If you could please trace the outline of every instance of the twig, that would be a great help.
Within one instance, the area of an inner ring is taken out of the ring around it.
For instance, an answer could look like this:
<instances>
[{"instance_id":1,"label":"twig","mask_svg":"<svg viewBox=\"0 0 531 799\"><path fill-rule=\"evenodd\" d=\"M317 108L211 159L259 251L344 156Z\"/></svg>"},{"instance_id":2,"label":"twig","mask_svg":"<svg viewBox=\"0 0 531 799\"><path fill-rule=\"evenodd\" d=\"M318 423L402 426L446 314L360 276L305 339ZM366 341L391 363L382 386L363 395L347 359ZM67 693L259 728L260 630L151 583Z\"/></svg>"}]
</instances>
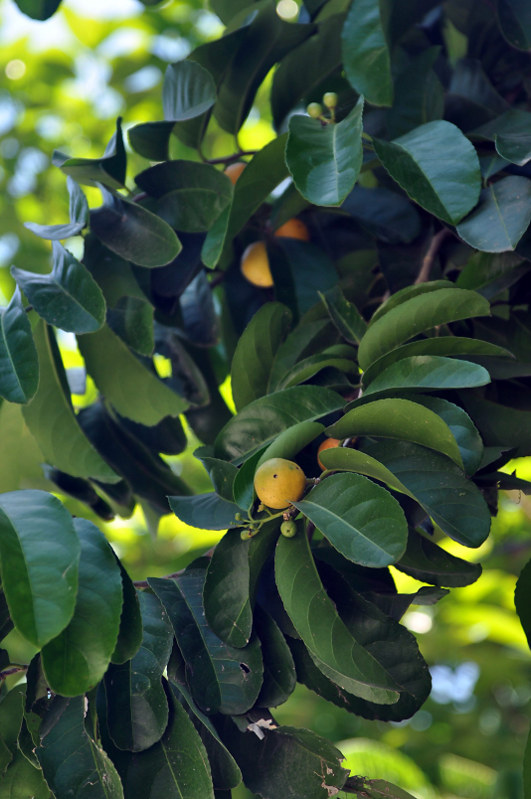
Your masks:
<instances>
[{"instance_id":1,"label":"twig","mask_svg":"<svg viewBox=\"0 0 531 799\"><path fill-rule=\"evenodd\" d=\"M444 228L434 235L427 252L422 261L421 268L414 283L419 284L429 281L430 274L434 259L443 242L452 233L446 228Z\"/></svg>"},{"instance_id":2,"label":"twig","mask_svg":"<svg viewBox=\"0 0 531 799\"><path fill-rule=\"evenodd\" d=\"M13 674L27 671L28 667L27 665L13 665L1 671L0 672L0 681L2 681Z\"/></svg>"}]
</instances>

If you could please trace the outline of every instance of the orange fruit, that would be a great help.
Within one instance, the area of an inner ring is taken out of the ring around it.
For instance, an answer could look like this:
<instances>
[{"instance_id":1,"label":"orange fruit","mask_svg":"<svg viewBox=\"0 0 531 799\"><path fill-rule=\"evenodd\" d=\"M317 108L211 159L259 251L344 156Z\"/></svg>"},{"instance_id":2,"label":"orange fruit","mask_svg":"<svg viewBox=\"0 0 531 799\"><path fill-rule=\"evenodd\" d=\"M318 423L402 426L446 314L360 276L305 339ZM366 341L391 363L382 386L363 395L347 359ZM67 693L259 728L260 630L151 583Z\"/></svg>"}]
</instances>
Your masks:
<instances>
[{"instance_id":1,"label":"orange fruit","mask_svg":"<svg viewBox=\"0 0 531 799\"><path fill-rule=\"evenodd\" d=\"M266 246L263 241L257 241L249 245L245 250L241 258L240 267L242 273L249 282L261 288L269 288L273 286L273 279L270 268Z\"/></svg>"},{"instance_id":2,"label":"orange fruit","mask_svg":"<svg viewBox=\"0 0 531 799\"><path fill-rule=\"evenodd\" d=\"M245 162L235 162L230 164L225 168L224 173L231 181L234 185L247 165Z\"/></svg>"},{"instance_id":3,"label":"orange fruit","mask_svg":"<svg viewBox=\"0 0 531 799\"><path fill-rule=\"evenodd\" d=\"M300 499L304 492L306 485L306 477L299 465L292 461L282 458L270 458L259 466L255 473L254 480L254 486L257 496L265 506L275 509L283 509L288 507L291 503Z\"/></svg>"},{"instance_id":4,"label":"orange fruit","mask_svg":"<svg viewBox=\"0 0 531 799\"><path fill-rule=\"evenodd\" d=\"M284 237L298 239L304 241L310 241L310 233L308 227L299 218L291 218L277 229L274 233L275 236L280 237Z\"/></svg>"},{"instance_id":5,"label":"orange fruit","mask_svg":"<svg viewBox=\"0 0 531 799\"><path fill-rule=\"evenodd\" d=\"M317 451L317 455L318 463L321 469L325 470L326 468L322 463L319 457L320 453L324 450L330 448L334 448L340 446L341 440L334 438L327 438L320 444Z\"/></svg>"}]
</instances>

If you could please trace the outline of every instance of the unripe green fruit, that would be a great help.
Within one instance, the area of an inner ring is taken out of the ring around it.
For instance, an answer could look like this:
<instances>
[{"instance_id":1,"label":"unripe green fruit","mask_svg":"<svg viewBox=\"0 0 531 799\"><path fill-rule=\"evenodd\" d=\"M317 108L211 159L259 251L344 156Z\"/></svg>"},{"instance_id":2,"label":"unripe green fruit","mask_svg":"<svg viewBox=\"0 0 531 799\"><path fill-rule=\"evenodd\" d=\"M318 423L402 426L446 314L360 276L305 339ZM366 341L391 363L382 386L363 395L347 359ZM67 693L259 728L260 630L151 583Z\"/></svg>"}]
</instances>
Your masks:
<instances>
[{"instance_id":1,"label":"unripe green fruit","mask_svg":"<svg viewBox=\"0 0 531 799\"><path fill-rule=\"evenodd\" d=\"M321 104L316 102L312 102L307 106L306 111L310 117L318 119L322 114L323 110Z\"/></svg>"},{"instance_id":2,"label":"unripe green fruit","mask_svg":"<svg viewBox=\"0 0 531 799\"><path fill-rule=\"evenodd\" d=\"M285 537L290 538L295 537L297 530L297 526L294 521L290 520L291 521L285 521L281 523L280 530L281 534Z\"/></svg>"},{"instance_id":3,"label":"unripe green fruit","mask_svg":"<svg viewBox=\"0 0 531 799\"><path fill-rule=\"evenodd\" d=\"M250 539L254 536L254 532L250 529L245 529L240 532L240 537L242 541L245 541Z\"/></svg>"},{"instance_id":4,"label":"unripe green fruit","mask_svg":"<svg viewBox=\"0 0 531 799\"><path fill-rule=\"evenodd\" d=\"M326 92L323 96L323 104L329 109L333 109L337 107L338 97L337 93L333 92Z\"/></svg>"}]
</instances>

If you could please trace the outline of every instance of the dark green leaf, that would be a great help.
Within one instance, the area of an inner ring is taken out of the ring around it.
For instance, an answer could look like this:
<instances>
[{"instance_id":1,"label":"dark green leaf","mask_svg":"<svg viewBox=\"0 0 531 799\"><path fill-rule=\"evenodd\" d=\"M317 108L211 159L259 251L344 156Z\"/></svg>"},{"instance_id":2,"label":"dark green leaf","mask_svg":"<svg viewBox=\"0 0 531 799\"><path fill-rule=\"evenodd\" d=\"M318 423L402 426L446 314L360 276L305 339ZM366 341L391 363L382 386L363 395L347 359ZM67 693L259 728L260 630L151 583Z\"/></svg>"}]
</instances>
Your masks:
<instances>
[{"instance_id":1,"label":"dark green leaf","mask_svg":"<svg viewBox=\"0 0 531 799\"><path fill-rule=\"evenodd\" d=\"M360 344L358 355L360 366L364 370L381 356L394 349L409 339L435 326L475 316L490 314L490 304L476 292L455 288L442 288L410 298L389 310L370 324Z\"/></svg>"},{"instance_id":2,"label":"dark green leaf","mask_svg":"<svg viewBox=\"0 0 531 799\"><path fill-rule=\"evenodd\" d=\"M49 788L45 781L42 770L34 766L26 757L19 748L15 753L13 760L9 765L5 774L2 775L0 789L0 799L26 799L26 797L31 797L31 799L50 799L51 796Z\"/></svg>"},{"instance_id":3,"label":"dark green leaf","mask_svg":"<svg viewBox=\"0 0 531 799\"><path fill-rule=\"evenodd\" d=\"M459 587L469 585L478 579L482 570L479 564L466 561L449 553L435 543L414 531L410 531L407 548L405 553L396 565L399 570L419 580L436 586Z\"/></svg>"},{"instance_id":4,"label":"dark green leaf","mask_svg":"<svg viewBox=\"0 0 531 799\"><path fill-rule=\"evenodd\" d=\"M61 2L61 0L16 0L17 5L21 12L34 19L42 21L48 19L55 13Z\"/></svg>"},{"instance_id":5,"label":"dark green leaf","mask_svg":"<svg viewBox=\"0 0 531 799\"><path fill-rule=\"evenodd\" d=\"M262 453L256 464L256 467L260 466L263 462L271 458L277 457L291 459L295 457L300 451L319 436L324 431L324 427L320 422L305 421L296 424L282 431L269 445Z\"/></svg>"},{"instance_id":6,"label":"dark green leaf","mask_svg":"<svg viewBox=\"0 0 531 799\"><path fill-rule=\"evenodd\" d=\"M474 134L480 137L495 142L496 150L502 158L522 166L531 159L531 136L529 132L531 117L530 113L521 109L511 108L503 114L474 130Z\"/></svg>"},{"instance_id":7,"label":"dark green leaf","mask_svg":"<svg viewBox=\"0 0 531 799\"><path fill-rule=\"evenodd\" d=\"M407 525L401 506L386 490L360 475L348 474L330 475L319 484L303 499L293 503L306 517L310 519L337 550L350 560L361 565L377 568L391 564L400 558L405 549L407 537Z\"/></svg>"},{"instance_id":8,"label":"dark green leaf","mask_svg":"<svg viewBox=\"0 0 531 799\"><path fill-rule=\"evenodd\" d=\"M78 565L80 553L80 546L70 515L57 498L40 490L11 491L0 496L0 555L3 591L15 626L23 636L37 647L41 647L61 632L69 622L74 612L78 579Z\"/></svg>"},{"instance_id":9,"label":"dark green leaf","mask_svg":"<svg viewBox=\"0 0 531 799\"><path fill-rule=\"evenodd\" d=\"M111 657L111 661L116 664L121 664L133 658L142 643L142 620L137 592L131 579L119 559L115 556L121 575L123 598L122 612L121 612L119 632L115 648Z\"/></svg>"},{"instance_id":10,"label":"dark green leaf","mask_svg":"<svg viewBox=\"0 0 531 799\"><path fill-rule=\"evenodd\" d=\"M165 120L182 121L199 116L213 106L216 98L216 88L210 73L199 64L193 61L184 60L167 66L164 80L162 97Z\"/></svg>"},{"instance_id":11,"label":"dark green leaf","mask_svg":"<svg viewBox=\"0 0 531 799\"><path fill-rule=\"evenodd\" d=\"M406 399L393 398L377 400L351 409L337 422L326 430L328 436L342 439L352 436L365 435L411 441L436 450L448 456L459 466L463 466L459 449L453 434L444 420L428 408Z\"/></svg>"},{"instance_id":12,"label":"dark green leaf","mask_svg":"<svg viewBox=\"0 0 531 799\"><path fill-rule=\"evenodd\" d=\"M257 706L271 708L283 704L294 691L296 684L296 675L294 661L283 634L274 619L258 605L254 609L256 631L261 643L264 662L264 678L262 687L257 700Z\"/></svg>"},{"instance_id":13,"label":"dark green leaf","mask_svg":"<svg viewBox=\"0 0 531 799\"><path fill-rule=\"evenodd\" d=\"M104 154L101 158L72 158L58 151L54 152L52 160L53 164L60 167L64 173L70 176L79 183L93 185L101 184L112 189L124 188L126 173L126 156L121 127L121 120L119 116L116 123L116 130L107 147Z\"/></svg>"},{"instance_id":14,"label":"dark green leaf","mask_svg":"<svg viewBox=\"0 0 531 799\"><path fill-rule=\"evenodd\" d=\"M81 696L67 700L57 697L50 711L55 713L54 723L48 727L45 718L42 730L42 741L36 752L47 782L57 799L123 799L123 791L120 779L114 766L107 754L87 733L84 726L85 698Z\"/></svg>"},{"instance_id":15,"label":"dark green leaf","mask_svg":"<svg viewBox=\"0 0 531 799\"><path fill-rule=\"evenodd\" d=\"M169 263L179 254L182 246L176 234L165 221L141 206L127 200L121 196L112 194L100 186L104 199L104 205L91 212L90 221L91 230L109 249L125 259L141 266L150 268L159 267Z\"/></svg>"},{"instance_id":16,"label":"dark green leaf","mask_svg":"<svg viewBox=\"0 0 531 799\"><path fill-rule=\"evenodd\" d=\"M235 514L240 510L239 506L226 500L212 492L189 497L173 496L167 497L171 509L180 520L193 527L205 530L222 530L241 524L235 520Z\"/></svg>"},{"instance_id":17,"label":"dark green leaf","mask_svg":"<svg viewBox=\"0 0 531 799\"><path fill-rule=\"evenodd\" d=\"M243 510L247 512L251 510L256 497L254 486L254 476L257 466L261 461L262 450L259 450L246 460L237 471L234 481L233 488L233 498L237 505Z\"/></svg>"},{"instance_id":18,"label":"dark green leaf","mask_svg":"<svg viewBox=\"0 0 531 799\"><path fill-rule=\"evenodd\" d=\"M5 778L4 773L6 769L16 756L18 745L18 741L23 721L24 713L25 687L19 685L4 694L0 700L0 776L2 783Z\"/></svg>"},{"instance_id":19,"label":"dark green leaf","mask_svg":"<svg viewBox=\"0 0 531 799\"><path fill-rule=\"evenodd\" d=\"M288 539L282 536L278 540L275 559L276 582L284 606L290 618L309 651L314 662L324 674L350 693L380 704L392 704L397 701L399 688L394 681L368 651L356 641L338 615L319 578L306 536L301 529L294 538Z\"/></svg>"},{"instance_id":20,"label":"dark green leaf","mask_svg":"<svg viewBox=\"0 0 531 799\"><path fill-rule=\"evenodd\" d=\"M106 309L104 297L98 285L84 265L79 262L75 257L58 242L53 241L53 265L51 273L43 275L12 267L11 273L38 314L47 322L66 331L82 334L98 330L104 322Z\"/></svg>"},{"instance_id":21,"label":"dark green leaf","mask_svg":"<svg viewBox=\"0 0 531 799\"><path fill-rule=\"evenodd\" d=\"M401 194L383 187L366 188L357 184L342 204L342 208L372 234L378 237L381 241L393 244L408 243L417 237L421 231L421 220L417 209Z\"/></svg>"},{"instance_id":22,"label":"dark green leaf","mask_svg":"<svg viewBox=\"0 0 531 799\"><path fill-rule=\"evenodd\" d=\"M352 344L359 343L367 328L367 324L354 304L348 301L345 297L340 287L336 285L332 288L320 294L322 300L332 321L340 334L345 340Z\"/></svg>"},{"instance_id":23,"label":"dark green leaf","mask_svg":"<svg viewBox=\"0 0 531 799\"><path fill-rule=\"evenodd\" d=\"M77 696L93 688L103 676L108 666L117 641L122 607L122 584L120 572L114 553L104 536L95 525L84 519L76 518L73 523L81 545L81 556L79 566L78 589L74 614L67 627L55 638L44 646L41 654L43 667L50 689L63 696Z\"/></svg>"},{"instance_id":24,"label":"dark green leaf","mask_svg":"<svg viewBox=\"0 0 531 799\"><path fill-rule=\"evenodd\" d=\"M267 394L270 372L278 347L285 337L290 323L291 314L288 308L280 303L271 302L261 307L248 324L238 341L232 361L231 372L231 383L234 402L238 412L250 402Z\"/></svg>"},{"instance_id":25,"label":"dark green leaf","mask_svg":"<svg viewBox=\"0 0 531 799\"><path fill-rule=\"evenodd\" d=\"M6 309L0 309L0 396L11 402L26 403L33 398L37 390L39 379L39 364L30 324L21 301L20 291L16 289Z\"/></svg>"},{"instance_id":26,"label":"dark green leaf","mask_svg":"<svg viewBox=\"0 0 531 799\"><path fill-rule=\"evenodd\" d=\"M162 121L158 122L150 122L137 124L128 130L128 136L130 144L133 150L144 157L154 161L164 161L169 159L169 145L172 132L175 126L175 122L169 122Z\"/></svg>"},{"instance_id":27,"label":"dark green leaf","mask_svg":"<svg viewBox=\"0 0 531 799\"><path fill-rule=\"evenodd\" d=\"M140 592L139 597L143 628L142 642L138 651L131 660L119 665L111 664L105 676L105 685L108 731L114 743L118 748L135 752L145 750L161 739L168 722L168 703L161 679L169 659L173 641L172 631L166 612L156 597L148 592Z\"/></svg>"},{"instance_id":28,"label":"dark green leaf","mask_svg":"<svg viewBox=\"0 0 531 799\"><path fill-rule=\"evenodd\" d=\"M146 300L137 297L123 296L115 307L108 309L106 320L109 326L130 348L143 355L148 356L153 355L154 345L153 322L153 306Z\"/></svg>"},{"instance_id":29,"label":"dark green leaf","mask_svg":"<svg viewBox=\"0 0 531 799\"><path fill-rule=\"evenodd\" d=\"M216 451L220 457L231 459L234 463L238 463L271 442L284 430L302 421L314 421L343 406L342 398L331 390L315 386L296 386L256 400L250 403L222 429L215 443Z\"/></svg>"},{"instance_id":30,"label":"dark green leaf","mask_svg":"<svg viewBox=\"0 0 531 799\"><path fill-rule=\"evenodd\" d=\"M475 149L456 126L446 120L436 120L425 124L391 142L375 138L374 145L377 154L383 165L392 177L412 199L432 214L451 224L456 224L477 204L481 186L479 162Z\"/></svg>"},{"instance_id":31,"label":"dark green leaf","mask_svg":"<svg viewBox=\"0 0 531 799\"><path fill-rule=\"evenodd\" d=\"M476 472L482 462L483 454L483 443L475 426L466 412L459 406L438 397L415 395L415 401L434 411L446 422L457 442L466 474L470 476Z\"/></svg>"},{"instance_id":32,"label":"dark green leaf","mask_svg":"<svg viewBox=\"0 0 531 799\"><path fill-rule=\"evenodd\" d=\"M403 358L393 363L376 376L365 388L363 396L402 390L427 391L448 389L471 388L485 385L490 382L490 375L484 367L468 361L438 356L419 355Z\"/></svg>"},{"instance_id":33,"label":"dark green leaf","mask_svg":"<svg viewBox=\"0 0 531 799\"><path fill-rule=\"evenodd\" d=\"M530 647L531 649L531 560L524 567L518 579L515 590L515 606Z\"/></svg>"},{"instance_id":34,"label":"dark green leaf","mask_svg":"<svg viewBox=\"0 0 531 799\"><path fill-rule=\"evenodd\" d=\"M268 251L270 258L270 265L277 298L286 302L294 311L299 318L317 303L320 292L330 289L337 284L338 276L334 263L328 254L313 243L286 237L278 237L271 242Z\"/></svg>"},{"instance_id":35,"label":"dark green leaf","mask_svg":"<svg viewBox=\"0 0 531 799\"><path fill-rule=\"evenodd\" d=\"M78 344L87 369L100 391L113 406L120 415L144 425L155 425L167 416L176 416L188 407L189 403L170 389L168 385L158 378L154 370L147 368L128 348L108 326L104 326L100 331L78 337ZM115 368L118 363L120 368Z\"/></svg>"},{"instance_id":36,"label":"dark green leaf","mask_svg":"<svg viewBox=\"0 0 531 799\"><path fill-rule=\"evenodd\" d=\"M497 15L500 28L504 36L510 45L520 50L527 51L531 50L531 11L526 0L497 0Z\"/></svg>"},{"instance_id":37,"label":"dark green leaf","mask_svg":"<svg viewBox=\"0 0 531 799\"><path fill-rule=\"evenodd\" d=\"M70 197L70 223L51 225L43 225L32 223L25 223L25 227L40 237L45 239L54 240L63 240L79 234L87 224L89 215L88 203L82 190L72 177L67 176L67 184Z\"/></svg>"},{"instance_id":38,"label":"dark green leaf","mask_svg":"<svg viewBox=\"0 0 531 799\"><path fill-rule=\"evenodd\" d=\"M204 574L200 569L190 569L176 579L149 578L149 583L166 608L174 629L178 645L186 663L188 677L194 676L190 681L190 689L195 702L207 713L218 712L237 715L246 712L256 701L262 682L263 667L259 641L253 638L246 647L237 649L224 644L209 628L205 619L202 601Z\"/></svg>"},{"instance_id":39,"label":"dark green leaf","mask_svg":"<svg viewBox=\"0 0 531 799\"><path fill-rule=\"evenodd\" d=\"M510 175L490 185L482 191L478 207L456 227L459 236L472 247L485 252L502 252L514 250L517 244L527 229L531 220L531 181L523 176Z\"/></svg>"},{"instance_id":40,"label":"dark green leaf","mask_svg":"<svg viewBox=\"0 0 531 799\"><path fill-rule=\"evenodd\" d=\"M349 114L341 122L324 125L318 120L306 116L296 115L290 118L288 139L286 147L286 162L299 192L310 202L322 206L339 206L351 191L357 179L362 163L362 146L361 142L363 101L361 97Z\"/></svg>"},{"instance_id":41,"label":"dark green leaf","mask_svg":"<svg viewBox=\"0 0 531 799\"><path fill-rule=\"evenodd\" d=\"M382 106L391 106L393 101L393 83L391 73L390 55L381 7L379 0L356 0L351 6L343 28L341 38L343 62L347 78L353 87L373 105Z\"/></svg>"},{"instance_id":42,"label":"dark green leaf","mask_svg":"<svg viewBox=\"0 0 531 799\"><path fill-rule=\"evenodd\" d=\"M485 446L496 446L504 450L513 449L514 453L513 457L525 456L531 452L531 412L515 407L511 407L483 397L473 396L467 396L463 403L474 424L477 428Z\"/></svg>"},{"instance_id":43,"label":"dark green leaf","mask_svg":"<svg viewBox=\"0 0 531 799\"><path fill-rule=\"evenodd\" d=\"M386 117L387 126L391 139L404 134L420 125L443 117L444 113L445 94L444 89L436 72L434 66L440 54L440 46L433 46L416 53L405 67L395 79L395 100Z\"/></svg>"},{"instance_id":44,"label":"dark green leaf","mask_svg":"<svg viewBox=\"0 0 531 799\"><path fill-rule=\"evenodd\" d=\"M214 550L206 574L203 592L203 601L205 616L210 629L225 643L234 647L245 647L251 638L253 619L250 597L249 541L241 541L240 532L236 529L226 533Z\"/></svg>"}]
</instances>

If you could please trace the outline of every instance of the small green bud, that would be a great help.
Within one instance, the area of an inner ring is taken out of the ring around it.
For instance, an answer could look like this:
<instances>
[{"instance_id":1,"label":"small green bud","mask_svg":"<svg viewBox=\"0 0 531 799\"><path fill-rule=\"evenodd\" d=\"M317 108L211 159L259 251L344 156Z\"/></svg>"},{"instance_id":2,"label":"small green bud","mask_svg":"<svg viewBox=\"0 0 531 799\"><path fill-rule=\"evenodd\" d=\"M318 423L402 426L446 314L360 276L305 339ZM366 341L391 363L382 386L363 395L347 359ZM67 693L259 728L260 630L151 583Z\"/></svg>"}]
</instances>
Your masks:
<instances>
[{"instance_id":1,"label":"small green bud","mask_svg":"<svg viewBox=\"0 0 531 799\"><path fill-rule=\"evenodd\" d=\"M242 516L241 513L237 512L235 515L235 519L236 521L240 521L242 520Z\"/></svg>"},{"instance_id":2,"label":"small green bud","mask_svg":"<svg viewBox=\"0 0 531 799\"><path fill-rule=\"evenodd\" d=\"M253 530L249 529L245 529L240 532L240 537L242 541L244 541L248 540L253 537L255 533Z\"/></svg>"},{"instance_id":3,"label":"small green bud","mask_svg":"<svg viewBox=\"0 0 531 799\"><path fill-rule=\"evenodd\" d=\"M309 116L313 118L318 119L322 115L323 111L321 104L316 102L312 102L307 106L306 110Z\"/></svg>"},{"instance_id":4,"label":"small green bud","mask_svg":"<svg viewBox=\"0 0 531 799\"><path fill-rule=\"evenodd\" d=\"M326 92L323 96L322 100L324 105L329 109L336 109L338 102L338 97L337 93L333 92Z\"/></svg>"},{"instance_id":5,"label":"small green bud","mask_svg":"<svg viewBox=\"0 0 531 799\"><path fill-rule=\"evenodd\" d=\"M280 530L281 534L285 537L290 538L295 537L297 530L297 526L294 521L290 520L291 521L285 521L281 523Z\"/></svg>"}]
</instances>

